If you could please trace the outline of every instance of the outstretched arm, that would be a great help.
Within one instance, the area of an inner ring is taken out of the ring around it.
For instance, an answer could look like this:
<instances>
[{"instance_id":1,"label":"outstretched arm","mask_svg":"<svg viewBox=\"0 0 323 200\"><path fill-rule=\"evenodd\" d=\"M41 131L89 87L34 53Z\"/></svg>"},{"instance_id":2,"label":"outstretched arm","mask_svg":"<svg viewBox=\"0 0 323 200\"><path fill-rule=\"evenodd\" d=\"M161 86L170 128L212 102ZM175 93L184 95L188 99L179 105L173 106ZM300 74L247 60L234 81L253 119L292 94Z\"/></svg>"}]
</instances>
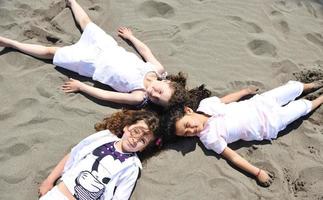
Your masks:
<instances>
[{"instance_id":1,"label":"outstretched arm","mask_svg":"<svg viewBox=\"0 0 323 200\"><path fill-rule=\"evenodd\" d=\"M64 169L65 164L66 162L69 158L69 154L67 154L56 166L46 179L43 181L39 187L39 195L42 196L44 195L53 188L55 181L61 176Z\"/></svg>"},{"instance_id":2,"label":"outstretched arm","mask_svg":"<svg viewBox=\"0 0 323 200\"><path fill-rule=\"evenodd\" d=\"M255 177L259 182L262 186L269 186L272 182L271 174L268 174L266 171L256 167L243 158L237 153L230 148L228 147L227 146L221 154L222 156L231 162L236 166L241 169L255 176Z\"/></svg>"},{"instance_id":3,"label":"outstretched arm","mask_svg":"<svg viewBox=\"0 0 323 200\"><path fill-rule=\"evenodd\" d=\"M126 27L122 27L118 29L118 35L123 38L129 40L134 45L136 49L139 53L145 60L146 61L151 63L156 66L157 70L158 73L161 74L165 72L165 70L163 66L161 64L155 57L148 46L135 37L130 29Z\"/></svg>"},{"instance_id":4,"label":"outstretched arm","mask_svg":"<svg viewBox=\"0 0 323 200\"><path fill-rule=\"evenodd\" d=\"M94 87L86 84L74 79L70 79L69 81L65 82L65 83L62 87L63 91L67 93L78 92L80 91L85 93L98 99L99 99L116 103L132 105L137 105L143 101L144 97L144 93L141 91L134 91L130 93L126 93L110 91L105 90L97 88Z\"/></svg>"},{"instance_id":5,"label":"outstretched arm","mask_svg":"<svg viewBox=\"0 0 323 200\"><path fill-rule=\"evenodd\" d=\"M250 86L241 90L227 95L221 98L220 97L221 102L227 104L229 103L238 101L238 100L247 95L249 95L256 94L259 89L257 87L253 86Z\"/></svg>"}]
</instances>

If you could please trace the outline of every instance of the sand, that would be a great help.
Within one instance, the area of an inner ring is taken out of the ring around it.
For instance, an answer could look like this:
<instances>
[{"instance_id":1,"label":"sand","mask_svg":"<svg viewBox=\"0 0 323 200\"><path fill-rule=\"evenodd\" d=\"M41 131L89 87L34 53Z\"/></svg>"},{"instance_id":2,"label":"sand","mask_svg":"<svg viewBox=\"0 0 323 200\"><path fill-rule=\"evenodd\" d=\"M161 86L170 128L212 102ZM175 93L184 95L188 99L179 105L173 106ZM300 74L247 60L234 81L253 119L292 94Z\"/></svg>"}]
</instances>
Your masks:
<instances>
[{"instance_id":1,"label":"sand","mask_svg":"<svg viewBox=\"0 0 323 200\"><path fill-rule=\"evenodd\" d=\"M220 96L252 84L264 91L282 84L291 79L306 81L322 79L323 53L323 2L319 0L246 0L242 1L230 0L108 0L80 0L79 2L94 21L106 31L115 37L119 44L131 51L135 51L116 35L116 29L120 26L130 26L137 37L149 45L157 57L170 73L184 71L188 73L190 88L204 82L214 94ZM50 61L40 60L13 50L0 48L0 85L0 128L0 183L1 199L24 200L37 199L37 190L39 184L70 148L83 138L94 132L93 125L105 115L113 112L121 107L112 104L99 102L82 94L64 94L60 87L68 77L79 77L53 66ZM133 200L184 199L263 199L312 199L323 199L323 108L321 107L312 114L290 125L277 140L270 142L238 142L230 146L246 159L257 166L263 167L275 175L273 184L268 188L260 187L253 178L229 165L226 161L212 152L208 151L196 140L185 139L180 143L169 145L168 150L149 160L146 164L132 196ZM7 1L1 0L0 5L0 35L26 42L47 45L64 46L76 42L80 36L70 11L62 0L50 0L31 1L15 0ZM322 90L308 96L312 98L322 93ZM93 84L87 79L81 80Z\"/></svg>"}]
</instances>

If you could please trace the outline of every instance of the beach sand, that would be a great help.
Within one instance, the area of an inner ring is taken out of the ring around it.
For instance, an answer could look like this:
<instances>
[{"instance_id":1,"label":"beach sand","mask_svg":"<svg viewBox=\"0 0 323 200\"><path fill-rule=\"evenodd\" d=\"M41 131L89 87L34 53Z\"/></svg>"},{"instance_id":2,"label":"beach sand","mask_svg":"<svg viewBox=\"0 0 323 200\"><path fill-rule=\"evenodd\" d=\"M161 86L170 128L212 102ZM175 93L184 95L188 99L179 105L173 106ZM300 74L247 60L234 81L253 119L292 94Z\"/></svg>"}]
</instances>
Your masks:
<instances>
[{"instance_id":1,"label":"beach sand","mask_svg":"<svg viewBox=\"0 0 323 200\"><path fill-rule=\"evenodd\" d=\"M131 51L135 52L126 42L117 37L116 30L119 26L130 26L137 37L146 43L171 74L182 70L189 74L189 88L204 83L216 95L224 95L250 85L256 85L263 91L276 87L292 79L306 81L323 79L323 1L315 0L184 0L79 0L80 4L97 24L118 40L120 45ZM52 65L50 61L40 60L13 50L0 48L0 85L0 128L0 199L23 200L37 199L37 190L39 185L71 147L90 134L94 132L93 125L107 114L112 113L121 107L112 104L99 102L82 94L65 94L59 87L70 77L82 78ZM133 200L186 199L217 199L262 200L266 199L295 200L307 199L316 200L323 199L323 108L321 107L312 114L290 125L276 140L260 142L237 142L230 146L250 162L275 174L274 183L268 188L260 187L252 177L234 168L225 160L203 147L197 140L185 139L181 142L167 146L168 150L148 160L132 196ZM78 41L80 35L69 9L65 8L65 2L56 0L25 1L21 0L2 1L0 3L0 35L26 42L51 46L64 46ZM313 98L323 92L320 90L306 97ZM88 79L81 79L93 85Z\"/></svg>"}]
</instances>

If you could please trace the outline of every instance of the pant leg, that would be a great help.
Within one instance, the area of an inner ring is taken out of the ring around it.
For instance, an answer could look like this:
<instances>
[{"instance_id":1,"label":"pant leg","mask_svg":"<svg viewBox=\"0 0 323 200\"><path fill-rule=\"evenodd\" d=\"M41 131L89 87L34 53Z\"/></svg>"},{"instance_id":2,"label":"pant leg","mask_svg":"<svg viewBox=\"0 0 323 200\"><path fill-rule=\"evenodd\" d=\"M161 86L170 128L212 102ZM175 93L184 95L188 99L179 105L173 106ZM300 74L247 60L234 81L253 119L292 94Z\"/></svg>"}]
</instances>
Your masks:
<instances>
[{"instance_id":1,"label":"pant leg","mask_svg":"<svg viewBox=\"0 0 323 200\"><path fill-rule=\"evenodd\" d=\"M312 102L308 100L302 99L294 101L293 101L288 104L285 106L278 108L278 113L282 122L280 128L279 126L279 131L284 129L289 124L301 117L308 114L311 110L312 106Z\"/></svg>"},{"instance_id":2,"label":"pant leg","mask_svg":"<svg viewBox=\"0 0 323 200\"><path fill-rule=\"evenodd\" d=\"M289 102L294 100L302 94L303 90L303 85L301 82L295 81L289 81L288 83L284 85L271 90L266 92L260 95L267 97L265 98L270 98L274 100L277 104L281 106L285 105Z\"/></svg>"},{"instance_id":3,"label":"pant leg","mask_svg":"<svg viewBox=\"0 0 323 200\"><path fill-rule=\"evenodd\" d=\"M43 196L39 198L41 199L38 200L68 200L68 198L61 192L60 191L56 185L55 187L54 187L48 192Z\"/></svg>"}]
</instances>

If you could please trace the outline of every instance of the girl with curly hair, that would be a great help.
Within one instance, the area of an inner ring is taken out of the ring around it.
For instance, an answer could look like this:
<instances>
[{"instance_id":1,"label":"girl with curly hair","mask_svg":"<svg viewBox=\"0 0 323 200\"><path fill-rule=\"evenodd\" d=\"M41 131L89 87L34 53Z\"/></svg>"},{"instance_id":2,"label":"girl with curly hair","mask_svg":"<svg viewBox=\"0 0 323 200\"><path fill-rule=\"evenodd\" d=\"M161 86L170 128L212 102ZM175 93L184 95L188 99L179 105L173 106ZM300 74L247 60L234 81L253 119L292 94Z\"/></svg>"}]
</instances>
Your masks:
<instances>
[{"instance_id":1,"label":"girl with curly hair","mask_svg":"<svg viewBox=\"0 0 323 200\"><path fill-rule=\"evenodd\" d=\"M154 141L158 138L157 131L159 120L155 114L151 112L143 110L138 110L134 111L128 110L124 110L111 115L95 125L95 128L98 132L85 138L72 149L70 153L63 158L39 187L40 200L55 200L59 199L64 200L88 200L111 199L129 199L133 190L141 168L141 163L136 153L144 152L149 145L154 145ZM58 185L54 186L55 182L61 176L61 181Z\"/></svg>"}]
</instances>

